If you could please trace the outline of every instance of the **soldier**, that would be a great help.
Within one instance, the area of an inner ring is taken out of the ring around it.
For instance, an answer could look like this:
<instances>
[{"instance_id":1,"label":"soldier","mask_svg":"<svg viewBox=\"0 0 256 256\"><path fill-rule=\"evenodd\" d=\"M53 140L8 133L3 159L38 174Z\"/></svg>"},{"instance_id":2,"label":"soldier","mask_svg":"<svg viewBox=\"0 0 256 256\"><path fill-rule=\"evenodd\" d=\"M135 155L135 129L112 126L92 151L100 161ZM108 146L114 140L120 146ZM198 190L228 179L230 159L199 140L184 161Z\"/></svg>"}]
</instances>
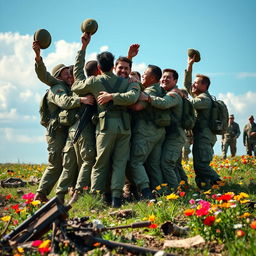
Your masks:
<instances>
[{"instance_id":1,"label":"soldier","mask_svg":"<svg viewBox=\"0 0 256 256\"><path fill-rule=\"evenodd\" d=\"M194 138L194 142L192 150L193 158L194 169L196 175L195 180L199 188L207 189L211 187L211 185L215 184L220 180L220 176L210 167L210 163L212 159L213 155L213 147L217 139L215 134L213 134L209 127L209 121L212 104L211 96L208 91L210 84L210 80L207 76L201 75L197 75L192 85L192 68L195 61L196 55L192 57L188 57L187 71L185 70L184 86L193 99L191 100L196 111L196 123L193 132Z\"/></svg>"},{"instance_id":2,"label":"soldier","mask_svg":"<svg viewBox=\"0 0 256 256\"><path fill-rule=\"evenodd\" d=\"M245 125L243 135L243 141L244 145L246 148L247 154L250 156L252 156L252 152L254 152L254 156L256 156L256 124L254 121L254 117L251 115L248 120L249 120L249 123Z\"/></svg>"},{"instance_id":3,"label":"soldier","mask_svg":"<svg viewBox=\"0 0 256 256\"><path fill-rule=\"evenodd\" d=\"M98 65L102 75L95 77L91 77L85 80L83 72L84 60L87 36L85 32L81 37L82 42L82 46L76 59L76 63L74 69L75 82L72 88L73 91L81 95L81 94L92 93L96 99L98 97L98 114L99 119L96 128L96 150L97 154L96 161L93 167L91 177L91 191L94 192L99 191L105 193L107 177L111 176L111 182L112 204L113 207L121 207L121 198L125 177L125 169L129 152L129 145L131 133L130 126L130 118L126 106L135 103L139 97L140 91L139 83L129 83L128 79L125 79L115 76L112 71L114 66L114 56L109 52L103 52L97 55ZM114 106L115 100L112 96L119 92L123 96L118 106ZM110 102L106 104L100 100L100 95L104 95L104 93L109 93L108 98Z\"/></svg>"},{"instance_id":4,"label":"soldier","mask_svg":"<svg viewBox=\"0 0 256 256\"><path fill-rule=\"evenodd\" d=\"M177 84L178 78L178 74L175 70L171 69L165 69L160 80L161 87L164 93L167 93L167 95L161 98L161 97L150 96L150 104L157 108L168 109L171 117L171 124L166 127L166 133L164 141L162 148L161 159L161 168L164 178L163 182L168 184L171 189L176 189L182 179L183 179L186 183L188 179L182 167L179 163L181 155L182 148L185 142L185 135L184 130L181 125L181 121L183 109L183 101L181 95L179 95L178 90Z\"/></svg>"},{"instance_id":5,"label":"soldier","mask_svg":"<svg viewBox=\"0 0 256 256\"><path fill-rule=\"evenodd\" d=\"M92 97L84 97L72 96L70 88L72 80L70 76L69 67L62 64L60 64L53 68L52 75L47 72L40 54L40 46L36 40L33 44L33 49L36 55L35 60L35 70L40 80L48 85L56 84L50 88L47 94L47 107L50 113L51 120L47 128L46 140L47 139L49 155L48 160L48 165L42 177L34 200L47 201L47 196L51 191L58 179L62 171L62 152L65 145L68 133L68 127L60 125L58 116L61 109L71 109L79 107L83 104L91 103Z\"/></svg>"},{"instance_id":6,"label":"soldier","mask_svg":"<svg viewBox=\"0 0 256 256\"><path fill-rule=\"evenodd\" d=\"M236 146L237 138L238 138L240 134L240 130L239 125L235 122L234 121L234 116L232 113L229 117L228 127L226 132L222 136L222 155L223 159L226 159L227 155L227 150L230 145L231 157L234 157L236 154L237 147Z\"/></svg>"}]
</instances>

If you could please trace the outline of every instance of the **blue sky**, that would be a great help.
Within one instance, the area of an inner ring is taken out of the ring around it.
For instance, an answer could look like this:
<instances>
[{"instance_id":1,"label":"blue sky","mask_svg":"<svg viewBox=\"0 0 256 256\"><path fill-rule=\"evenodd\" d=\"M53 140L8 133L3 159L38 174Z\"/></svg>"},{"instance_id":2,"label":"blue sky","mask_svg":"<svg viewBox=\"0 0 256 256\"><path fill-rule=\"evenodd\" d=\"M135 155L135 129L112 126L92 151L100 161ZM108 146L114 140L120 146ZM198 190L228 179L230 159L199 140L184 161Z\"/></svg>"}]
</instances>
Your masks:
<instances>
[{"instance_id":1,"label":"blue sky","mask_svg":"<svg viewBox=\"0 0 256 256\"><path fill-rule=\"evenodd\" d=\"M206 0L189 1L183 0L162 0L98 1L76 0L72 1L58 0L51 1L13 0L6 1L0 0L0 142L0 162L14 162L43 163L47 162L47 146L44 138L45 130L39 123L39 102L47 87L38 81L34 71L34 53L31 46L34 32L42 27L46 29L52 34L52 45L41 53L49 71L55 65L60 63L73 64L78 49L80 45L80 25L84 19L93 18L98 21L99 29L92 39L87 51L87 59L94 59L97 53L104 50L109 50L116 56L125 55L130 44L137 43L141 45L139 54L134 60L134 69L142 72L148 64L155 64L162 68L173 68L177 70L180 76L178 85L182 87L184 70L186 66L187 48L194 48L199 50L202 58L200 62L194 65L194 74L202 73L210 76L211 80L210 92L227 103L230 113L233 113L242 130L247 121L248 116L252 114L255 116L256 82L255 48L256 44L256 21L255 17L256 7L256 0L218 0L214 1ZM238 154L243 155L245 151L241 135L238 141ZM220 154L220 142L214 148L216 154Z\"/></svg>"}]
</instances>

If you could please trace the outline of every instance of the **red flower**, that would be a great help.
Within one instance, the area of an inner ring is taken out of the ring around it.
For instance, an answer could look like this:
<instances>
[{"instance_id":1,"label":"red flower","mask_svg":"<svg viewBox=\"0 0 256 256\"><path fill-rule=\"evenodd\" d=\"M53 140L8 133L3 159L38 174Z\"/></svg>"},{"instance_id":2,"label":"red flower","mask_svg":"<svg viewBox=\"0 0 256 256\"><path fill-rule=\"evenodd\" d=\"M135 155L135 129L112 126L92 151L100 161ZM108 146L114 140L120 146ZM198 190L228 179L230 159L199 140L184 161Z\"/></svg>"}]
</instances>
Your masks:
<instances>
[{"instance_id":1,"label":"red flower","mask_svg":"<svg viewBox=\"0 0 256 256\"><path fill-rule=\"evenodd\" d=\"M7 200L8 200L12 198L12 196L13 195L9 194L5 197L6 199Z\"/></svg>"},{"instance_id":2,"label":"red flower","mask_svg":"<svg viewBox=\"0 0 256 256\"><path fill-rule=\"evenodd\" d=\"M182 191L180 193L181 198L182 197L184 197L186 193Z\"/></svg>"},{"instance_id":3,"label":"red flower","mask_svg":"<svg viewBox=\"0 0 256 256\"><path fill-rule=\"evenodd\" d=\"M35 240L34 242L33 240L32 246L38 247L42 242L42 240Z\"/></svg>"},{"instance_id":4,"label":"red flower","mask_svg":"<svg viewBox=\"0 0 256 256\"><path fill-rule=\"evenodd\" d=\"M48 247L44 247L42 248L38 248L38 252L39 251L41 255L45 255L43 254L50 252L51 249Z\"/></svg>"},{"instance_id":5,"label":"red flower","mask_svg":"<svg viewBox=\"0 0 256 256\"><path fill-rule=\"evenodd\" d=\"M157 228L157 224L152 223L149 227L149 228L153 229Z\"/></svg>"},{"instance_id":6,"label":"red flower","mask_svg":"<svg viewBox=\"0 0 256 256\"><path fill-rule=\"evenodd\" d=\"M194 214L195 210L193 209L187 209L184 211L184 215L188 216L192 216Z\"/></svg>"},{"instance_id":7,"label":"red flower","mask_svg":"<svg viewBox=\"0 0 256 256\"><path fill-rule=\"evenodd\" d=\"M208 216L204 219L203 223L208 226L212 226L215 220L215 216Z\"/></svg>"},{"instance_id":8,"label":"red flower","mask_svg":"<svg viewBox=\"0 0 256 256\"><path fill-rule=\"evenodd\" d=\"M245 236L245 232L242 230L237 230L236 233L237 237L241 237Z\"/></svg>"},{"instance_id":9,"label":"red flower","mask_svg":"<svg viewBox=\"0 0 256 256\"><path fill-rule=\"evenodd\" d=\"M216 198L216 200L221 201L228 201L232 199L233 197L233 195L229 194L226 194L222 195Z\"/></svg>"}]
</instances>

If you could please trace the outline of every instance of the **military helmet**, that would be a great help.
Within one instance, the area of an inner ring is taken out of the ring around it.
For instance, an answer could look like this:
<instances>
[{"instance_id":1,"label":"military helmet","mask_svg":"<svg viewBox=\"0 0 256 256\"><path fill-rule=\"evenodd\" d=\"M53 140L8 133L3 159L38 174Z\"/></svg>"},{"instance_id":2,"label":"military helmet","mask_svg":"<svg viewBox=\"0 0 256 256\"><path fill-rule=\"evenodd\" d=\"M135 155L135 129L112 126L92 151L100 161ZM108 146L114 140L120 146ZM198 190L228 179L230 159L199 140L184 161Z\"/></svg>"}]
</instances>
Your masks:
<instances>
[{"instance_id":1,"label":"military helmet","mask_svg":"<svg viewBox=\"0 0 256 256\"><path fill-rule=\"evenodd\" d=\"M98 24L96 20L92 19L87 19L83 21L81 25L81 31L84 32L89 33L93 35L95 32L96 34L96 32L98 28Z\"/></svg>"},{"instance_id":2,"label":"military helmet","mask_svg":"<svg viewBox=\"0 0 256 256\"><path fill-rule=\"evenodd\" d=\"M61 71L66 68L70 68L68 67L63 64L59 64L57 65L54 67L53 67L52 71L52 75L56 78L60 75Z\"/></svg>"},{"instance_id":3,"label":"military helmet","mask_svg":"<svg viewBox=\"0 0 256 256\"><path fill-rule=\"evenodd\" d=\"M199 62L201 60L200 53L198 50L192 49L188 49L188 56L191 58L193 58L194 54L195 56L195 62Z\"/></svg>"},{"instance_id":4,"label":"military helmet","mask_svg":"<svg viewBox=\"0 0 256 256\"><path fill-rule=\"evenodd\" d=\"M39 43L39 45L41 49L45 49L49 47L51 43L51 36L49 32L45 29L40 29L34 33L34 41L38 41Z\"/></svg>"}]
</instances>

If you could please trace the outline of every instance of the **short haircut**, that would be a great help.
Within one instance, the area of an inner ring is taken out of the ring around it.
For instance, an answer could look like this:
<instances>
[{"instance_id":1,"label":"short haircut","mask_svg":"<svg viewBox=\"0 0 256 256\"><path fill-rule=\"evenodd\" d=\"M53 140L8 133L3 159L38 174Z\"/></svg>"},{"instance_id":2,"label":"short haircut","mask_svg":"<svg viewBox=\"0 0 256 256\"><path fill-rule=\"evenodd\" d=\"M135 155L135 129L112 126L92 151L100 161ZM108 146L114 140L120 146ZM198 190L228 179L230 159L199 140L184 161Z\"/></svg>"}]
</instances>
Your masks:
<instances>
[{"instance_id":1,"label":"short haircut","mask_svg":"<svg viewBox=\"0 0 256 256\"><path fill-rule=\"evenodd\" d=\"M128 63L130 68L132 68L132 61L126 57L121 56L116 60L115 65L116 67L119 63L119 62L123 61Z\"/></svg>"},{"instance_id":2,"label":"short haircut","mask_svg":"<svg viewBox=\"0 0 256 256\"><path fill-rule=\"evenodd\" d=\"M162 76L162 72L161 70L158 66L152 65L148 65L148 68L152 69L151 70L152 75L154 76L157 81L158 81L160 80Z\"/></svg>"},{"instance_id":3,"label":"short haircut","mask_svg":"<svg viewBox=\"0 0 256 256\"><path fill-rule=\"evenodd\" d=\"M114 66L114 57L112 53L106 51L104 52L103 52L97 55L97 61L100 68L103 72L107 72L111 71L111 70Z\"/></svg>"},{"instance_id":4,"label":"short haircut","mask_svg":"<svg viewBox=\"0 0 256 256\"><path fill-rule=\"evenodd\" d=\"M88 77L97 75L98 65L97 61L95 60L90 60L92 61L88 61L85 65L85 70L86 74Z\"/></svg>"},{"instance_id":5,"label":"short haircut","mask_svg":"<svg viewBox=\"0 0 256 256\"><path fill-rule=\"evenodd\" d=\"M202 78L202 83L206 85L207 86L207 90L208 89L210 85L210 81L209 77L206 76L201 74L197 74L196 77Z\"/></svg>"},{"instance_id":6,"label":"short haircut","mask_svg":"<svg viewBox=\"0 0 256 256\"><path fill-rule=\"evenodd\" d=\"M178 80L179 76L176 70L172 69L165 69L164 68L163 73L168 72L172 73L173 75L174 80Z\"/></svg>"},{"instance_id":7,"label":"short haircut","mask_svg":"<svg viewBox=\"0 0 256 256\"><path fill-rule=\"evenodd\" d=\"M130 75L136 75L136 73L141 81L141 74L137 71L132 71L131 70Z\"/></svg>"}]
</instances>

